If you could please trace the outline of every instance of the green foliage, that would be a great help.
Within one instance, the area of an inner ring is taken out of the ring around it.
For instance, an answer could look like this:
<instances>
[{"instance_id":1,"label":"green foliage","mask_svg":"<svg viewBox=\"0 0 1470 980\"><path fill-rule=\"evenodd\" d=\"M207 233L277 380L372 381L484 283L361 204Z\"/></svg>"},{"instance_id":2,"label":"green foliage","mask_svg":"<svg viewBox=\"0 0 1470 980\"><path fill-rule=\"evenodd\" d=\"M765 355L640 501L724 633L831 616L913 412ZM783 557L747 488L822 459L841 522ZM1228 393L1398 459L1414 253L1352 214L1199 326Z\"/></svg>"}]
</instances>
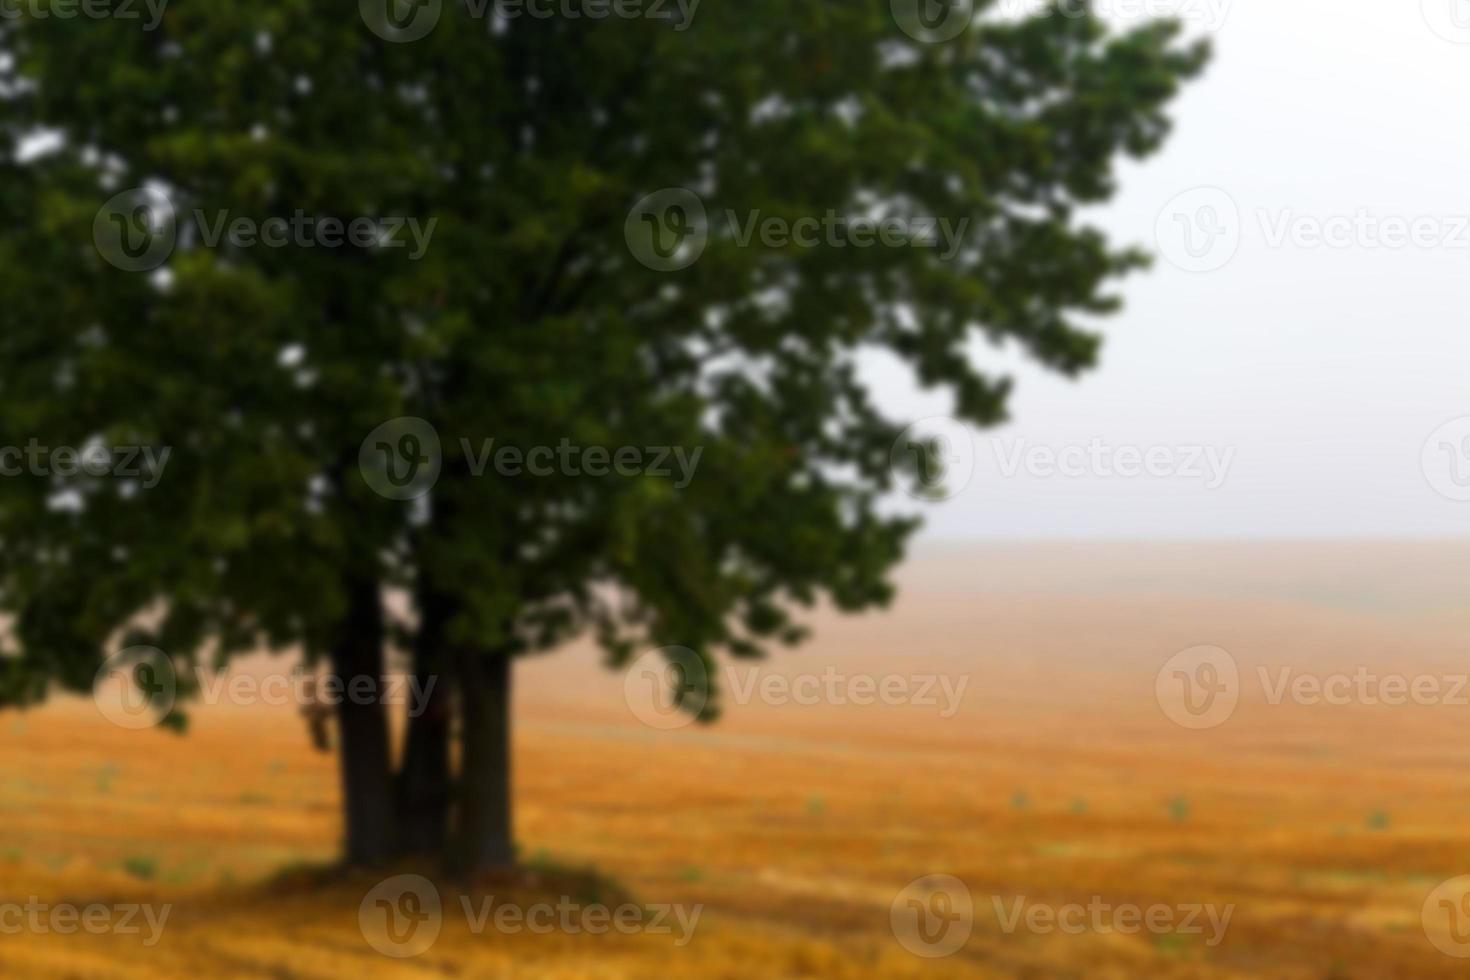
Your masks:
<instances>
[{"instance_id":1,"label":"green foliage","mask_svg":"<svg viewBox=\"0 0 1470 980\"><path fill-rule=\"evenodd\" d=\"M456 2L424 40L389 44L367 28L354 4L299 0L173 0L156 32L122 20L21 19L0 24L0 123L12 141L46 130L58 143L34 158L0 154L1 415L14 442L170 446L174 457L158 484L87 475L0 479L0 598L15 627L0 656L0 704L38 701L51 681L84 690L120 630L187 663L265 643L323 653L341 630L350 579L432 588L453 610L446 637L454 647L523 653L591 631L617 665L650 644L748 656L802 637L793 617L824 597L844 611L884 604L913 519L884 513L878 501L895 484L889 450L908 420L885 417L858 371L863 355L883 351L907 364L922 385L952 394L954 415L983 426L1003 420L1010 382L979 364L974 341L1011 346L1069 376L1094 364L1099 340L1080 323L1116 308L1110 282L1143 262L1139 252L1114 248L1077 213L1113 194L1115 160L1154 151L1168 129L1163 107L1206 56L1163 22L1115 35L1091 15L980 22L948 44L916 43L895 26L888 0L747 0L702 5L687 31L654 20L475 20ZM623 225L635 201L669 186L697 191L710 212L785 218L868 213L969 220L962 249L948 259L931 249L744 246L716 228L700 261L676 273L651 270L631 254ZM115 192L149 185L166 193L178 215L408 217L439 222L423 259L376 246L211 247L185 232L159 273L126 272L91 245L97 211ZM682 490L657 477L473 477L455 447L491 436L516 445L703 447L698 476ZM357 469L363 438L386 419L426 418L445 439L444 472L425 503L375 495Z\"/></svg>"},{"instance_id":2,"label":"green foliage","mask_svg":"<svg viewBox=\"0 0 1470 980\"><path fill-rule=\"evenodd\" d=\"M123 863L123 869L132 877L146 881L152 880L157 876L158 868L158 863L155 858L139 856L135 856L126 859Z\"/></svg>"},{"instance_id":3,"label":"green foliage","mask_svg":"<svg viewBox=\"0 0 1470 980\"><path fill-rule=\"evenodd\" d=\"M109 763L104 765L98 775L97 782L97 791L101 794L110 794L112 790L112 782L118 773L118 767L113 764Z\"/></svg>"}]
</instances>

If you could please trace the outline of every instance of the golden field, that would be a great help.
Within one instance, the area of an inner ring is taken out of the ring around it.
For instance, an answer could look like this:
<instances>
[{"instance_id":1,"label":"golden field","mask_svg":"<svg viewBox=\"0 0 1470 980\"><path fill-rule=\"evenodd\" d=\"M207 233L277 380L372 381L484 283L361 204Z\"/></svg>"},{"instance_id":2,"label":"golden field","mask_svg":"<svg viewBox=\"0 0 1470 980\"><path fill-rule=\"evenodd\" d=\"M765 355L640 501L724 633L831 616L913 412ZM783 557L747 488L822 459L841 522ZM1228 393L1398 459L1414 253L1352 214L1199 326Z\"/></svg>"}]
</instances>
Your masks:
<instances>
[{"instance_id":1,"label":"golden field","mask_svg":"<svg viewBox=\"0 0 1470 980\"><path fill-rule=\"evenodd\" d=\"M526 662L517 669L517 832L532 875L508 884L516 901L556 900L557 868L589 868L638 902L703 906L692 941L678 948L669 935L473 933L463 918L447 913L441 938L422 956L398 960L375 953L359 929L358 905L380 876L335 877L301 870L330 865L339 833L334 757L314 752L292 707L199 706L188 736L113 727L85 700L0 717L0 903L169 903L172 914L154 947L134 935L64 935L28 930L0 936L0 975L7 978L672 977L1462 977L1470 964L1435 948L1426 934L1425 900L1440 882L1470 872L1470 704L1269 704L1258 674L1370 672L1442 679L1447 702L1456 676L1468 673L1470 544L978 544L918 554L900 577L903 593L891 611L852 619L818 616L814 642L735 676L820 674L965 678L963 697L950 718L936 705L729 703L718 725L656 732L627 710L622 678L601 670L587 648ZM1200 933L1004 930L1001 919L1019 905L1234 906L1222 940L1211 946ZM1187 730L1167 718L1154 693L1159 669L1179 651L1207 643L1227 650L1240 665L1239 706L1216 728ZM889 910L910 881L932 873L957 876L974 899L974 932L953 956L919 958L894 939ZM285 669L254 658L242 670ZM442 881L446 910L459 893Z\"/></svg>"}]
</instances>

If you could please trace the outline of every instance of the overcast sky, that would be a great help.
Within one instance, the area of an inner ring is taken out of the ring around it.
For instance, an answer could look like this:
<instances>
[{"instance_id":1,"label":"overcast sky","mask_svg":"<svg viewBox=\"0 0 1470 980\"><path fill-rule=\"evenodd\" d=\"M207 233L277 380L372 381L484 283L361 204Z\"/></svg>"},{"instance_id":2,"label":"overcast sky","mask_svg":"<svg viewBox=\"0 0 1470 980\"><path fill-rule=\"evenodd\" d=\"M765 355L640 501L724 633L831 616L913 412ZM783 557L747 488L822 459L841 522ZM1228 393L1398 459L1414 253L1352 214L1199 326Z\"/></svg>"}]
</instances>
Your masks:
<instances>
[{"instance_id":1,"label":"overcast sky","mask_svg":"<svg viewBox=\"0 0 1470 980\"><path fill-rule=\"evenodd\" d=\"M1470 414L1470 17L1470 0L1172 0L1215 38L1216 60L1176 105L1177 128L1162 154L1126 170L1119 199L1096 219L1119 242L1136 242L1160 254L1155 268L1126 282L1126 311L1102 324L1107 339L1101 367L1078 383L1020 366L1011 425L974 435L974 473L950 501L928 508L928 540L985 537L1216 537L1446 536L1470 533L1470 480L1470 426L1440 428ZM908 413L943 414L948 403L907 394L901 374L880 370L884 388ZM976 350L986 362L1016 367L985 348ZM1147 0L1100 0L1125 11ZM1146 466L1156 475L1108 474Z\"/></svg>"}]
</instances>

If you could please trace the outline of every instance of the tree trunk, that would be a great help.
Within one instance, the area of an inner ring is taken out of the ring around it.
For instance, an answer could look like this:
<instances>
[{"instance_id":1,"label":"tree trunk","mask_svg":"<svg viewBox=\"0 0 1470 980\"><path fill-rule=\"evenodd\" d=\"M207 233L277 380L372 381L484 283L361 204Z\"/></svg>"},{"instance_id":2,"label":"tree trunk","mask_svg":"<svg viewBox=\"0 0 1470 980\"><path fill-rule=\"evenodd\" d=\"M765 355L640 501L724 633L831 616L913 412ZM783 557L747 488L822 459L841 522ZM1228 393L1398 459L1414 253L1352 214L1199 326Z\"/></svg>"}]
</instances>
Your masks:
<instances>
[{"instance_id":1,"label":"tree trunk","mask_svg":"<svg viewBox=\"0 0 1470 980\"><path fill-rule=\"evenodd\" d=\"M408 718L405 750L397 780L397 818L400 852L418 855L441 855L447 841L451 785L449 744L452 716L451 681L444 668L448 661L444 648L449 603L426 586L421 586L418 595L419 626L415 641L415 672L418 690L428 692L422 707L422 713Z\"/></svg>"},{"instance_id":2,"label":"tree trunk","mask_svg":"<svg viewBox=\"0 0 1470 980\"><path fill-rule=\"evenodd\" d=\"M374 697L364 704L354 704L346 695L356 677L371 677L374 692L383 692L383 615L379 586L375 580L354 579L348 583L348 615L332 657L332 672L343 686L337 710L340 741L340 763L345 833L345 860L352 866L372 866L391 858L394 841L390 749L387 716L380 697Z\"/></svg>"},{"instance_id":3,"label":"tree trunk","mask_svg":"<svg viewBox=\"0 0 1470 980\"><path fill-rule=\"evenodd\" d=\"M512 835L510 725L511 657L503 652L469 651L458 658L462 718L461 725L461 767L455 836L450 855L450 871L466 875L512 867L516 858Z\"/></svg>"},{"instance_id":4,"label":"tree trunk","mask_svg":"<svg viewBox=\"0 0 1470 980\"><path fill-rule=\"evenodd\" d=\"M404 754L397 780L397 829L399 836L398 850L403 854L425 855L442 853L447 839L450 795L449 744L452 714L448 686L450 680L441 673L420 670L416 672L421 689L432 680L434 686L426 701L426 708L422 714L408 719Z\"/></svg>"}]
</instances>

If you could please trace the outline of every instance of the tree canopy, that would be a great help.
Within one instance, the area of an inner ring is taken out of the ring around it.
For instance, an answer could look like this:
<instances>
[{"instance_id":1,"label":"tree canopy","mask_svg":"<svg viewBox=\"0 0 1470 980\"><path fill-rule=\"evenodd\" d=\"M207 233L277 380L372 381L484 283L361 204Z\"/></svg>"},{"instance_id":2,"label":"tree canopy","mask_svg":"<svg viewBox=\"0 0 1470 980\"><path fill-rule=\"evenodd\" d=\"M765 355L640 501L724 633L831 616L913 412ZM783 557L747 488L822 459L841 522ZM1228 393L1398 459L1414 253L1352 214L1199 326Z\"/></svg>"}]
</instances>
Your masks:
<instances>
[{"instance_id":1,"label":"tree canopy","mask_svg":"<svg viewBox=\"0 0 1470 980\"><path fill-rule=\"evenodd\" d=\"M881 507L897 478L891 447L910 420L886 417L862 375L863 358L883 350L909 364L919 384L951 393L954 417L982 426L1003 420L1010 384L975 357L975 339L1012 346L1065 375L1093 366L1100 344L1087 321L1117 308L1111 285L1145 258L1086 225L1077 212L1113 195L1117 160L1151 153L1167 134L1166 104L1206 56L1167 22L1118 32L1076 7L1005 22L980 9L956 37L928 37L899 0L784 0L624 5L639 16L534 16L508 4L173 0L151 31L137 20L23 16L0 24L0 208L7 233L0 240L0 411L13 444L171 450L158 480L60 465L0 481L0 606L9 614L0 701L39 701L52 684L83 690L118 642L150 642L182 665L266 644L373 673L392 642L412 667L454 678L472 782L462 771L455 800L504 791L504 687L485 666L591 633L617 666L650 646L747 657L803 639L799 610L824 599L847 611L883 604L914 520ZM689 479L554 463L548 473L477 472L485 439L500 447L680 448L699 463ZM344 766L383 795L387 762L380 720L343 718ZM398 447L420 451L437 437L436 480L407 494L382 491ZM865 222L949 230L953 248L859 240ZM395 587L414 596L412 617L384 616L380 596ZM349 855L381 857L387 843L352 849L354 777L349 774ZM503 841L466 852L469 866L504 858ZM769 221L810 235L750 233ZM437 771L446 732L426 738Z\"/></svg>"}]
</instances>

